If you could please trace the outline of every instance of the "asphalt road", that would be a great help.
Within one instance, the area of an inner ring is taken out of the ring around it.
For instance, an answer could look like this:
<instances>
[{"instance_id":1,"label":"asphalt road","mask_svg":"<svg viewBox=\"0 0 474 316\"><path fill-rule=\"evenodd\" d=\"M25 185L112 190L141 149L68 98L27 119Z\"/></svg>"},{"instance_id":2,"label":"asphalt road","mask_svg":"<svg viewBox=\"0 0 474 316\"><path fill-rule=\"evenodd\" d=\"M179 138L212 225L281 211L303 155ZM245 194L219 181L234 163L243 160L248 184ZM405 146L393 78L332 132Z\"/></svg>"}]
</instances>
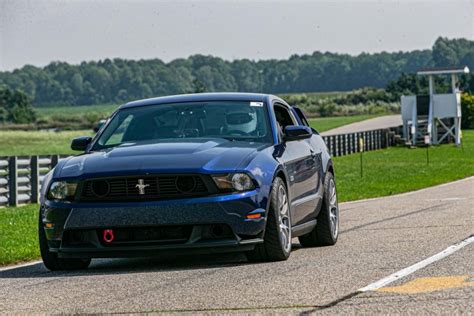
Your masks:
<instances>
[{"instance_id":1,"label":"asphalt road","mask_svg":"<svg viewBox=\"0 0 474 316\"><path fill-rule=\"evenodd\" d=\"M349 124L333 129L320 133L324 136L334 135L365 131L395 127L399 126L403 124L401 117L401 115L390 115L378 117Z\"/></svg>"},{"instance_id":2,"label":"asphalt road","mask_svg":"<svg viewBox=\"0 0 474 316\"><path fill-rule=\"evenodd\" d=\"M89 270L80 272L48 272L41 263L0 271L0 313L56 313L145 312L167 313L177 311L193 314L250 314L281 313L285 314L336 313L471 313L474 309L474 242L458 251L379 290L360 293L358 289L429 257L472 235L474 230L474 177L456 182L398 196L341 204L341 236L336 246L319 248L301 248L295 238L293 253L287 262L248 264L241 255L165 257L157 259L96 260Z\"/></svg>"}]
</instances>

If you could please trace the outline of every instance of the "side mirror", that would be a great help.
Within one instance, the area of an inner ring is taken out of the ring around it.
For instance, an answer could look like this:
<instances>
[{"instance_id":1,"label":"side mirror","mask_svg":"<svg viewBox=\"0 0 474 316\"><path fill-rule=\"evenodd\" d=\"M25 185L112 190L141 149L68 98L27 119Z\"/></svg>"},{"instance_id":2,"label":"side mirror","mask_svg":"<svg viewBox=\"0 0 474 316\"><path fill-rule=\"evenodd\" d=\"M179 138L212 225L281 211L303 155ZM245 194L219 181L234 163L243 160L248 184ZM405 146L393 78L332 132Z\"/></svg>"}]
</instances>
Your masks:
<instances>
[{"instance_id":1,"label":"side mirror","mask_svg":"<svg viewBox=\"0 0 474 316\"><path fill-rule=\"evenodd\" d=\"M289 125L285 127L284 131L284 135L283 139L286 141L290 141L306 139L311 137L313 133L310 127L304 126Z\"/></svg>"},{"instance_id":2,"label":"side mirror","mask_svg":"<svg viewBox=\"0 0 474 316\"><path fill-rule=\"evenodd\" d=\"M71 143L71 148L72 150L81 151L85 151L87 147L90 143L92 139L92 137L86 136L81 136L83 137L78 137L73 139Z\"/></svg>"}]
</instances>

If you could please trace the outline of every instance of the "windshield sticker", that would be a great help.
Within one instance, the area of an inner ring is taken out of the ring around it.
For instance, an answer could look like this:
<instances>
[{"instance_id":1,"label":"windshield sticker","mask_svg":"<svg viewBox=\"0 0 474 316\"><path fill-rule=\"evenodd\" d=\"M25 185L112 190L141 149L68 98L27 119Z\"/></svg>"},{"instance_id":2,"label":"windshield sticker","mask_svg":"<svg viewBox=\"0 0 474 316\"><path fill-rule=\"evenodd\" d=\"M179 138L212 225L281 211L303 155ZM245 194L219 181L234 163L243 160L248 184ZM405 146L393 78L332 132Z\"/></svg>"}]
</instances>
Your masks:
<instances>
[{"instance_id":1,"label":"windshield sticker","mask_svg":"<svg viewBox=\"0 0 474 316\"><path fill-rule=\"evenodd\" d=\"M263 107L263 102L256 102L252 101L251 103L250 101L250 106L257 107Z\"/></svg>"}]
</instances>

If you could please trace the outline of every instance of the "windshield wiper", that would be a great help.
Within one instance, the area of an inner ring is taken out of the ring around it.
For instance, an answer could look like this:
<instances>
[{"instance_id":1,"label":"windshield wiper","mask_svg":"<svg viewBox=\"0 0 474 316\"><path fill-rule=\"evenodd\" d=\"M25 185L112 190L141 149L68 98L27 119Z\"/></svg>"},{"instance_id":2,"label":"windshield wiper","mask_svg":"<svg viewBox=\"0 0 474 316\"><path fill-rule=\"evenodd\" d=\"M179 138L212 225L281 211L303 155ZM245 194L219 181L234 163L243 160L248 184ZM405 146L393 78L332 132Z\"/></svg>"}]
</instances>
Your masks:
<instances>
[{"instance_id":1,"label":"windshield wiper","mask_svg":"<svg viewBox=\"0 0 474 316\"><path fill-rule=\"evenodd\" d=\"M234 137L228 136L219 136L214 138L220 138L230 141L235 142L233 141L238 141L238 139Z\"/></svg>"}]
</instances>

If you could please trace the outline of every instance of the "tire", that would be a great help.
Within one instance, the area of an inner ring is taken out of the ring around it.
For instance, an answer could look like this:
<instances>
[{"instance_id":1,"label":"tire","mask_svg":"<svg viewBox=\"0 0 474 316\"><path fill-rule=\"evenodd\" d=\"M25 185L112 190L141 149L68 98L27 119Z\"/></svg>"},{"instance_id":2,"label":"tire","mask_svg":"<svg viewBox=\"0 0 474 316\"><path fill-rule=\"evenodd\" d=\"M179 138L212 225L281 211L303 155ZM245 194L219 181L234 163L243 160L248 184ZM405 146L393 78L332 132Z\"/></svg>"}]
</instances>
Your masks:
<instances>
[{"instance_id":1,"label":"tire","mask_svg":"<svg viewBox=\"0 0 474 316\"><path fill-rule=\"evenodd\" d=\"M65 270L75 270L86 269L90 265L91 259L73 259L58 258L57 253L51 252L48 245L45 233L43 224L41 220L41 211L40 211L38 227L39 241L40 251L43 262L46 268L52 271Z\"/></svg>"},{"instance_id":2,"label":"tire","mask_svg":"<svg viewBox=\"0 0 474 316\"><path fill-rule=\"evenodd\" d=\"M257 262L280 261L287 260L291 252L291 223L289 203L287 189L285 183L281 178L276 177L272 185L270 200L270 208L268 214L266 225L264 240L263 244L256 245L255 249L246 253L248 260L252 262Z\"/></svg>"},{"instance_id":3,"label":"tire","mask_svg":"<svg viewBox=\"0 0 474 316\"><path fill-rule=\"evenodd\" d=\"M313 230L309 233L299 237L300 244L304 247L324 246L328 246L336 244L339 232L339 211L337 199L336 188L334 177L329 171L326 175L324 186L324 195L320 213L318 215L317 220L317 224Z\"/></svg>"}]
</instances>

